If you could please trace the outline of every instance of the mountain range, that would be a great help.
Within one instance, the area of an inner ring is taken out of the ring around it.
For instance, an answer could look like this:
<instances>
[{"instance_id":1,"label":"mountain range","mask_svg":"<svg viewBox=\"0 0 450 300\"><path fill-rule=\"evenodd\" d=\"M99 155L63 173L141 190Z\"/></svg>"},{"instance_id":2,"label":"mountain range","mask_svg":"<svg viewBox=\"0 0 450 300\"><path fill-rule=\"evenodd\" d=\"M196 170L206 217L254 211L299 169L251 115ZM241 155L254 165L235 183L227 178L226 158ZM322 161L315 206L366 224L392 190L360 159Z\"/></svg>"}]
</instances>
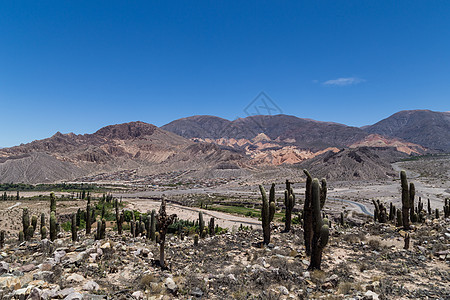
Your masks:
<instances>
[{"instance_id":1,"label":"mountain range","mask_svg":"<svg viewBox=\"0 0 450 300\"><path fill-rule=\"evenodd\" d=\"M373 125L360 128L329 122L324 122L284 115L252 116L231 121L213 116L194 116L175 120L159 128L145 122L133 122L107 126L92 134L57 133L49 138L13 147L0 149L0 182L22 182L31 183L52 182L64 180L123 179L131 181L161 174L185 174L182 176L199 176L204 178L237 177L255 173L268 166L282 168L286 166L316 168L318 172L332 178L338 177L367 179L393 176L389 163L410 155L419 155L434 151L450 152L450 113L423 110L399 112Z\"/></svg>"}]
</instances>

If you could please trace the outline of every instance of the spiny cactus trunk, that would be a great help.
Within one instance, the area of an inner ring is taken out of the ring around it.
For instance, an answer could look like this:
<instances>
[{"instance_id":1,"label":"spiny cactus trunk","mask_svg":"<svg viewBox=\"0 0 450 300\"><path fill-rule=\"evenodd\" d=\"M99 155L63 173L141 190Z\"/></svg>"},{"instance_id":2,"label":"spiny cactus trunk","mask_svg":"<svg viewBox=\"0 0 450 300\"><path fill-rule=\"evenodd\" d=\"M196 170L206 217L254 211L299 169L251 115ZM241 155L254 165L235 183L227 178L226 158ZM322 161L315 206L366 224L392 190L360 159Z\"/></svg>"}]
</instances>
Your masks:
<instances>
[{"instance_id":1,"label":"spiny cactus trunk","mask_svg":"<svg viewBox=\"0 0 450 300\"><path fill-rule=\"evenodd\" d=\"M1 250L4 246L5 242L5 232L6 231L2 230L0 232L0 248Z\"/></svg>"},{"instance_id":2,"label":"spiny cactus trunk","mask_svg":"<svg viewBox=\"0 0 450 300\"><path fill-rule=\"evenodd\" d=\"M329 235L329 230L328 221L324 222L321 216L321 206L323 207L322 203L320 196L323 195L320 188L318 179L314 179L312 182L312 195L313 219L313 236L311 248L311 259L310 264L308 268L310 270L320 270L321 266L322 256L323 250L326 245L328 241ZM323 199L323 204L325 201Z\"/></svg>"},{"instance_id":3,"label":"spiny cactus trunk","mask_svg":"<svg viewBox=\"0 0 450 300\"><path fill-rule=\"evenodd\" d=\"M31 225L33 228L33 233L36 229L37 225L37 216L33 215L31 219Z\"/></svg>"},{"instance_id":4,"label":"spiny cactus trunk","mask_svg":"<svg viewBox=\"0 0 450 300\"><path fill-rule=\"evenodd\" d=\"M158 217L159 229L160 251L160 265L163 269L164 268L166 267L165 258L165 239L168 227L171 225L177 216L176 214L171 214L173 215L168 216L166 212L166 204L165 199L163 196L160 209Z\"/></svg>"},{"instance_id":5,"label":"spiny cactus trunk","mask_svg":"<svg viewBox=\"0 0 450 300\"><path fill-rule=\"evenodd\" d=\"M41 213L40 226L40 231L42 231L42 228L45 227L45 214L43 213Z\"/></svg>"},{"instance_id":6,"label":"spiny cactus trunk","mask_svg":"<svg viewBox=\"0 0 450 300\"><path fill-rule=\"evenodd\" d=\"M397 209L397 224L396 222L397 227L402 227L403 225L402 211L399 209Z\"/></svg>"},{"instance_id":7,"label":"spiny cactus trunk","mask_svg":"<svg viewBox=\"0 0 450 300\"><path fill-rule=\"evenodd\" d=\"M77 223L77 218L76 214L72 214L71 222L71 226L72 240L73 242L77 241L77 228L76 221Z\"/></svg>"},{"instance_id":8,"label":"spiny cactus trunk","mask_svg":"<svg viewBox=\"0 0 450 300\"><path fill-rule=\"evenodd\" d=\"M122 233L122 223L121 214L119 214L119 208L118 201L116 198L115 203L115 211L116 219L118 234L121 235Z\"/></svg>"},{"instance_id":9,"label":"spiny cactus trunk","mask_svg":"<svg viewBox=\"0 0 450 300\"><path fill-rule=\"evenodd\" d=\"M284 199L285 209L285 232L289 232L291 230L291 226L292 212L295 205L295 196L291 187L290 181L286 180L285 201ZM270 195L272 195L272 188L273 190L273 199L275 195L275 185L273 184L272 186Z\"/></svg>"},{"instance_id":10,"label":"spiny cactus trunk","mask_svg":"<svg viewBox=\"0 0 450 300\"><path fill-rule=\"evenodd\" d=\"M408 250L410 245L410 237L409 233L406 233L404 237L404 249Z\"/></svg>"},{"instance_id":11,"label":"spiny cactus trunk","mask_svg":"<svg viewBox=\"0 0 450 300\"><path fill-rule=\"evenodd\" d=\"M410 202L409 189L405 171L401 171L400 176L401 180L402 194L402 216L403 226L405 230L409 230L410 226L409 220Z\"/></svg>"},{"instance_id":12,"label":"spiny cactus trunk","mask_svg":"<svg viewBox=\"0 0 450 300\"><path fill-rule=\"evenodd\" d=\"M101 225L101 236L100 234L101 239L105 239L106 237L106 221L107 220L103 219Z\"/></svg>"},{"instance_id":13,"label":"spiny cactus trunk","mask_svg":"<svg viewBox=\"0 0 450 300\"><path fill-rule=\"evenodd\" d=\"M274 215L275 209L275 202L270 202L267 198L266 192L263 186L259 184L259 188L262 196L263 205L262 206L261 214L263 233L263 243L267 245L268 244L270 243L270 233L271 235L270 225Z\"/></svg>"},{"instance_id":14,"label":"spiny cactus trunk","mask_svg":"<svg viewBox=\"0 0 450 300\"><path fill-rule=\"evenodd\" d=\"M43 226L40 231L41 235L41 238L42 240L47 238L47 227L45 226Z\"/></svg>"},{"instance_id":15,"label":"spiny cactus trunk","mask_svg":"<svg viewBox=\"0 0 450 300\"><path fill-rule=\"evenodd\" d=\"M156 226L156 214L155 210L152 210L151 215L150 233L150 237L153 242L155 240Z\"/></svg>"},{"instance_id":16,"label":"spiny cactus trunk","mask_svg":"<svg viewBox=\"0 0 450 300\"><path fill-rule=\"evenodd\" d=\"M54 211L52 211L50 215L50 240L53 241L56 239L57 235L57 231L56 216Z\"/></svg>"},{"instance_id":17,"label":"spiny cactus trunk","mask_svg":"<svg viewBox=\"0 0 450 300\"><path fill-rule=\"evenodd\" d=\"M409 186L409 195L410 219L411 222L417 222L417 218L414 209L414 208L415 188L414 183L410 183Z\"/></svg>"},{"instance_id":18,"label":"spiny cactus trunk","mask_svg":"<svg viewBox=\"0 0 450 300\"><path fill-rule=\"evenodd\" d=\"M210 218L209 227L209 234L212 236L216 235L215 234L215 221L214 217L212 217Z\"/></svg>"},{"instance_id":19,"label":"spiny cactus trunk","mask_svg":"<svg viewBox=\"0 0 450 300\"><path fill-rule=\"evenodd\" d=\"M303 170L303 171L307 177L306 181L305 196L304 211L303 215L304 219L303 223L304 231L304 237L306 253L307 257L311 255L311 247L313 231L312 224L313 224L311 200L312 196L312 178L307 170Z\"/></svg>"},{"instance_id":20,"label":"spiny cactus trunk","mask_svg":"<svg viewBox=\"0 0 450 300\"><path fill-rule=\"evenodd\" d=\"M28 208L23 208L22 220L23 230L21 230L25 233L26 233L28 228L30 225L30 220L29 215Z\"/></svg>"},{"instance_id":21,"label":"spiny cactus trunk","mask_svg":"<svg viewBox=\"0 0 450 300\"><path fill-rule=\"evenodd\" d=\"M86 235L92 234L91 233L91 224L92 226L91 213L90 205L88 202L86 209Z\"/></svg>"},{"instance_id":22,"label":"spiny cactus trunk","mask_svg":"<svg viewBox=\"0 0 450 300\"><path fill-rule=\"evenodd\" d=\"M50 212L54 212L56 216L56 198L53 192L52 194L51 192L50 197Z\"/></svg>"},{"instance_id":23,"label":"spiny cactus trunk","mask_svg":"<svg viewBox=\"0 0 450 300\"><path fill-rule=\"evenodd\" d=\"M203 216L203 213L201 212L199 212L199 230L200 236L203 238L204 237L203 234L205 227Z\"/></svg>"}]
</instances>

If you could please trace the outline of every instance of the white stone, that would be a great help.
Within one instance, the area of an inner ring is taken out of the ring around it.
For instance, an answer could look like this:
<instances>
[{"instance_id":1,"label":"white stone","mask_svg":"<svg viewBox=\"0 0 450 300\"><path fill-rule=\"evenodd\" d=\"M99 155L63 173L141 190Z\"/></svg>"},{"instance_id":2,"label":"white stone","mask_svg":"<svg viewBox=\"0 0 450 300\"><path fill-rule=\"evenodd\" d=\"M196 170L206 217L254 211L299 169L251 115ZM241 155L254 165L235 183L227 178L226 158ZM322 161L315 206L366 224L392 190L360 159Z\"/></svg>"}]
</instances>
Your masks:
<instances>
[{"instance_id":1,"label":"white stone","mask_svg":"<svg viewBox=\"0 0 450 300\"><path fill-rule=\"evenodd\" d=\"M378 294L374 293L375 292L368 290L370 291L368 291L363 295L369 299L375 300L379 300Z\"/></svg>"},{"instance_id":2,"label":"white stone","mask_svg":"<svg viewBox=\"0 0 450 300\"><path fill-rule=\"evenodd\" d=\"M82 275L75 273L74 273L69 276L68 276L66 280L70 282L81 282L85 280L85 279Z\"/></svg>"}]
</instances>

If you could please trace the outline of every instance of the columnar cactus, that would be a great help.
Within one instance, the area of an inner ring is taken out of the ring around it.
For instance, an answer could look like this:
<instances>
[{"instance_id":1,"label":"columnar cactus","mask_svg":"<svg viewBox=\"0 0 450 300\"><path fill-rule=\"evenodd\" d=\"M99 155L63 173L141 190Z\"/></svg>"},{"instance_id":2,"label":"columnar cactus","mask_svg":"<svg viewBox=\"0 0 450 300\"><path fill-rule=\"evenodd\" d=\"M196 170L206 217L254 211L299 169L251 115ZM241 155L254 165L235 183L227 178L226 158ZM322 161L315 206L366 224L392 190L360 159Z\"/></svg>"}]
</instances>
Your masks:
<instances>
[{"instance_id":1,"label":"columnar cactus","mask_svg":"<svg viewBox=\"0 0 450 300\"><path fill-rule=\"evenodd\" d=\"M91 232L91 226L92 224L90 203L88 203L86 207L86 235L89 235Z\"/></svg>"},{"instance_id":2,"label":"columnar cactus","mask_svg":"<svg viewBox=\"0 0 450 300\"><path fill-rule=\"evenodd\" d=\"M409 230L410 226L410 207L411 209L410 202L410 191L409 189L405 171L401 171L400 173L402 192L402 216L403 226L405 230Z\"/></svg>"},{"instance_id":3,"label":"columnar cactus","mask_svg":"<svg viewBox=\"0 0 450 300\"><path fill-rule=\"evenodd\" d=\"M106 220L104 219L102 219L101 226L101 236L100 234L101 239L105 239L106 235Z\"/></svg>"},{"instance_id":4,"label":"columnar cactus","mask_svg":"<svg viewBox=\"0 0 450 300\"><path fill-rule=\"evenodd\" d=\"M156 226L156 214L155 210L152 210L151 215L150 233L150 237L153 242L155 240Z\"/></svg>"},{"instance_id":5,"label":"columnar cactus","mask_svg":"<svg viewBox=\"0 0 450 300\"><path fill-rule=\"evenodd\" d=\"M405 233L404 240L404 249L408 250L410 245L410 237L409 233Z\"/></svg>"},{"instance_id":6,"label":"columnar cactus","mask_svg":"<svg viewBox=\"0 0 450 300\"><path fill-rule=\"evenodd\" d=\"M397 216L396 225L397 227L401 227L403 226L402 211L399 209L397 209Z\"/></svg>"},{"instance_id":7,"label":"columnar cactus","mask_svg":"<svg viewBox=\"0 0 450 300\"><path fill-rule=\"evenodd\" d=\"M45 225L45 214L43 213L41 213L40 229L42 232L42 229Z\"/></svg>"},{"instance_id":8,"label":"columnar cactus","mask_svg":"<svg viewBox=\"0 0 450 300\"><path fill-rule=\"evenodd\" d=\"M33 228L33 233L36 229L37 225L37 216L33 215L31 219L31 225Z\"/></svg>"},{"instance_id":9,"label":"columnar cactus","mask_svg":"<svg viewBox=\"0 0 450 300\"><path fill-rule=\"evenodd\" d=\"M410 221L413 223L417 222L417 214L415 214L414 207L415 189L414 183L410 183L409 186L409 203L410 211L409 209L410 215Z\"/></svg>"},{"instance_id":10,"label":"columnar cactus","mask_svg":"<svg viewBox=\"0 0 450 300\"><path fill-rule=\"evenodd\" d=\"M199 232L202 237L203 237L203 233L205 226L204 220L203 217L203 213L201 212L199 212Z\"/></svg>"},{"instance_id":11,"label":"columnar cactus","mask_svg":"<svg viewBox=\"0 0 450 300\"><path fill-rule=\"evenodd\" d=\"M318 179L314 179L312 182L312 189L311 198L313 214L313 235L311 247L311 259L310 264L308 268L310 270L320 270L320 268L322 257L322 253L324 248L328 242L329 236L329 227L327 221L322 220L321 211L321 190Z\"/></svg>"},{"instance_id":12,"label":"columnar cactus","mask_svg":"<svg viewBox=\"0 0 450 300\"><path fill-rule=\"evenodd\" d=\"M395 215L396 211L395 207L392 203L391 201L390 205L389 214L389 221L393 221L395 219Z\"/></svg>"},{"instance_id":13,"label":"columnar cactus","mask_svg":"<svg viewBox=\"0 0 450 300\"><path fill-rule=\"evenodd\" d=\"M304 237L306 254L309 256L311 255L311 247L313 236L313 214L312 191L312 183L313 179L306 169L302 171L307 176L305 194L305 200L303 214ZM325 202L327 193L327 184L325 179L322 179L321 183L322 185L319 195L320 199L320 210L324 207Z\"/></svg>"},{"instance_id":14,"label":"columnar cactus","mask_svg":"<svg viewBox=\"0 0 450 300\"><path fill-rule=\"evenodd\" d=\"M177 215L175 214L168 216L166 212L166 204L165 199L166 198L162 197L161 207L160 208L158 218L159 229L160 249L160 265L163 269L164 268L166 267L165 258L165 239L168 227L172 224Z\"/></svg>"},{"instance_id":15,"label":"columnar cactus","mask_svg":"<svg viewBox=\"0 0 450 300\"><path fill-rule=\"evenodd\" d=\"M136 225L134 220L131 220L130 223L130 232L132 237L135 238L136 236L136 230L135 225Z\"/></svg>"},{"instance_id":16,"label":"columnar cactus","mask_svg":"<svg viewBox=\"0 0 450 300\"><path fill-rule=\"evenodd\" d=\"M80 208L78 208L76 215L76 226L80 227L79 226L81 225L82 212Z\"/></svg>"},{"instance_id":17,"label":"columnar cactus","mask_svg":"<svg viewBox=\"0 0 450 300\"><path fill-rule=\"evenodd\" d=\"M23 208L22 220L23 230L21 230L25 233L26 233L28 228L30 225L30 219L29 215L28 208Z\"/></svg>"},{"instance_id":18,"label":"columnar cactus","mask_svg":"<svg viewBox=\"0 0 450 300\"><path fill-rule=\"evenodd\" d=\"M290 186L290 182L286 179L286 186L284 204L286 209L285 212L285 232L289 232L291 228L291 224L292 212L295 205L295 196L293 192L293 190ZM270 195L271 197L273 193L273 199L275 196L275 184L272 184L272 186L270 191Z\"/></svg>"},{"instance_id":19,"label":"columnar cactus","mask_svg":"<svg viewBox=\"0 0 450 300\"><path fill-rule=\"evenodd\" d=\"M51 193L50 196L50 212L55 212L56 215L56 198L54 193Z\"/></svg>"},{"instance_id":20,"label":"columnar cactus","mask_svg":"<svg viewBox=\"0 0 450 300\"><path fill-rule=\"evenodd\" d=\"M6 231L2 230L0 232L0 248L1 250L4 246L5 240L5 232Z\"/></svg>"},{"instance_id":21,"label":"columnar cactus","mask_svg":"<svg viewBox=\"0 0 450 300\"><path fill-rule=\"evenodd\" d=\"M262 197L263 204L262 207L261 215L263 231L263 243L267 245L268 244L270 243L270 236L271 232L270 225L273 219L275 212L275 204L274 199L269 199L271 200L270 202L267 198L266 192L263 186L259 184L259 187Z\"/></svg>"},{"instance_id":22,"label":"columnar cactus","mask_svg":"<svg viewBox=\"0 0 450 300\"><path fill-rule=\"evenodd\" d=\"M21 231L19 233L18 239L20 243L24 241L24 233L25 232Z\"/></svg>"},{"instance_id":23,"label":"columnar cactus","mask_svg":"<svg viewBox=\"0 0 450 300\"><path fill-rule=\"evenodd\" d=\"M373 200L372 201L373 203L375 208L374 211L374 221L377 221L381 223L385 223L387 220L387 214L386 209L383 204L378 199L377 201Z\"/></svg>"},{"instance_id":24,"label":"columnar cactus","mask_svg":"<svg viewBox=\"0 0 450 300\"><path fill-rule=\"evenodd\" d=\"M208 227L209 227L209 232L210 236L216 235L215 234L215 221L214 217L211 217L210 220Z\"/></svg>"},{"instance_id":25,"label":"columnar cactus","mask_svg":"<svg viewBox=\"0 0 450 300\"><path fill-rule=\"evenodd\" d=\"M340 225L343 226L345 225L344 214L342 211L340 214Z\"/></svg>"},{"instance_id":26,"label":"columnar cactus","mask_svg":"<svg viewBox=\"0 0 450 300\"><path fill-rule=\"evenodd\" d=\"M440 209L436 208L435 213L435 218L438 219L439 219L440 215L439 217L439 210Z\"/></svg>"},{"instance_id":27,"label":"columnar cactus","mask_svg":"<svg viewBox=\"0 0 450 300\"><path fill-rule=\"evenodd\" d=\"M450 218L450 199L448 198L445 199L444 208L444 217L446 218Z\"/></svg>"},{"instance_id":28,"label":"columnar cactus","mask_svg":"<svg viewBox=\"0 0 450 300\"><path fill-rule=\"evenodd\" d=\"M71 229L72 237L72 241L77 241L77 215L79 214L72 214L71 223Z\"/></svg>"},{"instance_id":29,"label":"columnar cactus","mask_svg":"<svg viewBox=\"0 0 450 300\"><path fill-rule=\"evenodd\" d=\"M47 228L46 226L42 226L40 230L41 238L42 240L47 238Z\"/></svg>"},{"instance_id":30,"label":"columnar cactus","mask_svg":"<svg viewBox=\"0 0 450 300\"><path fill-rule=\"evenodd\" d=\"M50 215L50 240L53 241L56 239L57 235L57 231L56 216L54 211L52 211Z\"/></svg>"},{"instance_id":31,"label":"columnar cactus","mask_svg":"<svg viewBox=\"0 0 450 300\"><path fill-rule=\"evenodd\" d=\"M428 197L428 204L427 202L428 206L427 208L428 212L428 214L430 217L432 213L431 202L430 204L430 200Z\"/></svg>"},{"instance_id":32,"label":"columnar cactus","mask_svg":"<svg viewBox=\"0 0 450 300\"><path fill-rule=\"evenodd\" d=\"M200 235L196 234L194 236L194 246L198 246L199 236Z\"/></svg>"},{"instance_id":33,"label":"columnar cactus","mask_svg":"<svg viewBox=\"0 0 450 300\"><path fill-rule=\"evenodd\" d=\"M98 240L102 239L101 238L101 234L102 226L100 221L97 221L97 230L95 235L95 239Z\"/></svg>"},{"instance_id":34,"label":"columnar cactus","mask_svg":"<svg viewBox=\"0 0 450 300\"><path fill-rule=\"evenodd\" d=\"M122 235L123 231L123 225L125 218L123 210L122 210L120 214L119 219L117 224L118 232L119 235Z\"/></svg>"}]
</instances>

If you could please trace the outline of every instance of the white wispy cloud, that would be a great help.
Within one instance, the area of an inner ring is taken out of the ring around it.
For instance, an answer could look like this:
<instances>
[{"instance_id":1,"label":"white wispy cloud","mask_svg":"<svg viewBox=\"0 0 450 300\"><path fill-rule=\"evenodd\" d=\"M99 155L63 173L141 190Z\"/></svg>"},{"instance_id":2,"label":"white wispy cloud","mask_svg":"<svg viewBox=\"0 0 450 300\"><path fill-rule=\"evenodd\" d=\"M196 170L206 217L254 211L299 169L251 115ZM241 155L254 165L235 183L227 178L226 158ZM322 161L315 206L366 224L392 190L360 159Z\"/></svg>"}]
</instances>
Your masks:
<instances>
[{"instance_id":1,"label":"white wispy cloud","mask_svg":"<svg viewBox=\"0 0 450 300\"><path fill-rule=\"evenodd\" d=\"M364 82L365 80L360 78L354 77L345 77L347 78L342 77L344 78L339 78L325 81L324 83L323 81L323 85L332 86L344 86L355 85L359 83Z\"/></svg>"}]
</instances>

